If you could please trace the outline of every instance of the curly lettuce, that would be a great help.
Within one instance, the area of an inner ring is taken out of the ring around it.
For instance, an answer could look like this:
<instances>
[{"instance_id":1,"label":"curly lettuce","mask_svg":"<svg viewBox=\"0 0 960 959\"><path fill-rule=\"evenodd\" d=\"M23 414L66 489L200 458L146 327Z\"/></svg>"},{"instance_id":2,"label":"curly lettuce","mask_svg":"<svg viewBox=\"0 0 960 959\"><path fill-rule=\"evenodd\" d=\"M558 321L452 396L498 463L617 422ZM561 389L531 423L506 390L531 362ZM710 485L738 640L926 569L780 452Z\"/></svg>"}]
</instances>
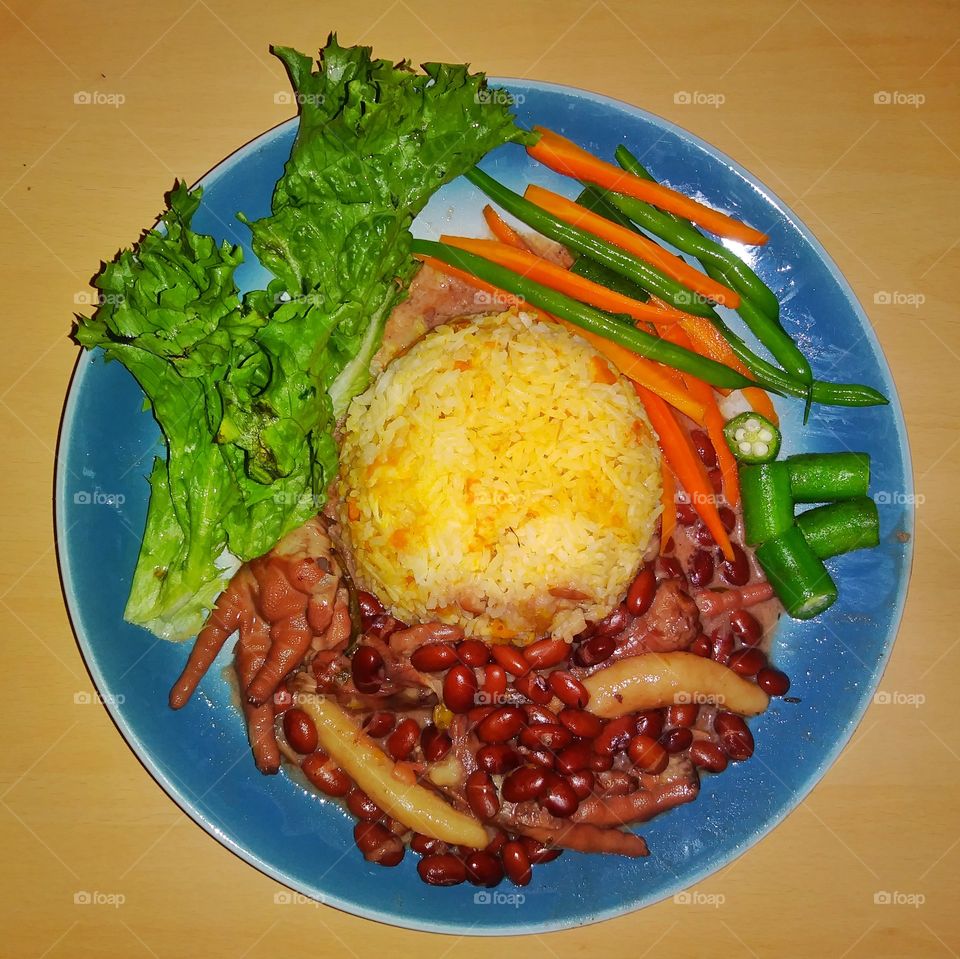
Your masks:
<instances>
[{"instance_id":1,"label":"curly lettuce","mask_svg":"<svg viewBox=\"0 0 960 959\"><path fill-rule=\"evenodd\" d=\"M286 533L319 511L338 464L333 427L351 398L363 389L389 313L403 297L417 266L410 253L410 224L436 190L477 163L492 147L527 136L514 124L507 97L489 93L483 74L471 74L465 65L425 64L422 73L372 57L369 47L341 47L332 35L316 62L292 49L275 48L289 75L299 107L300 125L291 155L274 190L270 215L250 224L254 252L275 277L269 288L240 295L234 278L243 250L191 229L202 194L176 184L160 224L105 266L93 283L103 294L93 317L77 316L75 338L81 345L122 363L140 383L166 444L165 456L156 458L149 477L152 497L124 618L168 639L180 640L195 634L237 564L265 553Z\"/></svg>"}]
</instances>

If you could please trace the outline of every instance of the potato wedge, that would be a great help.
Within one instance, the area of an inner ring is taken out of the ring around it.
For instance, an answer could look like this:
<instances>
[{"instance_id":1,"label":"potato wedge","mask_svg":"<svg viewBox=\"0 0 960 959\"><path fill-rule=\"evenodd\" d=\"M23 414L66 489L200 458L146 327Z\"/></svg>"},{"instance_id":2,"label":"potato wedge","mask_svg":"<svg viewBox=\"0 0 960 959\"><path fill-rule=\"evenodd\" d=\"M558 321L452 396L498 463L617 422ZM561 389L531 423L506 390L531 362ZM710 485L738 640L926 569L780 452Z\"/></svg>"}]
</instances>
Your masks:
<instances>
[{"instance_id":1,"label":"potato wedge","mask_svg":"<svg viewBox=\"0 0 960 959\"><path fill-rule=\"evenodd\" d=\"M727 667L709 659L685 652L649 653L628 657L594 673L582 681L591 695L586 709L603 718L614 718L633 711L657 708L685 703L716 704L726 710L746 716L758 715L767 708L769 697L757 686L741 677Z\"/></svg>"},{"instance_id":2,"label":"potato wedge","mask_svg":"<svg viewBox=\"0 0 960 959\"><path fill-rule=\"evenodd\" d=\"M305 710L314 722L321 748L350 775L359 787L389 815L411 829L430 837L472 848L484 848L490 840L480 821L455 809L438 794L418 784L407 784L396 774L394 762L358 725L337 703L316 694L298 694L295 704Z\"/></svg>"}]
</instances>

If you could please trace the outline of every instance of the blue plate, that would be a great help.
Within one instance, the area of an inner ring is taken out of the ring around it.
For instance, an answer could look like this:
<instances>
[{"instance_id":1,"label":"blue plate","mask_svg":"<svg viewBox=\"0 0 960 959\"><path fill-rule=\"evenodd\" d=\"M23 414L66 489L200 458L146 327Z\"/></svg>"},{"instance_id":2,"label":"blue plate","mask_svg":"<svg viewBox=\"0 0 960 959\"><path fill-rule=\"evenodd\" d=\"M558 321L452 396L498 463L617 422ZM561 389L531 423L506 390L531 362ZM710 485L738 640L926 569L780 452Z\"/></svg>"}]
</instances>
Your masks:
<instances>
[{"instance_id":1,"label":"blue plate","mask_svg":"<svg viewBox=\"0 0 960 959\"><path fill-rule=\"evenodd\" d=\"M905 429L893 382L868 320L829 255L789 208L744 169L696 137L644 111L595 94L549 84L509 81L521 122L545 124L606 157L622 142L639 155L655 176L770 233L768 246L743 252L784 304L785 323L807 351L817 376L872 384L891 397L890 407L857 410L815 408L809 426L801 427L802 403L782 402L786 455L801 450L867 449L874 464L872 489L880 507L882 542L878 549L832 561L841 600L810 624L783 621L773 642L772 659L792 678L791 702L777 700L752 726L757 745L755 757L705 781L699 799L642 827L653 854L643 861L568 853L537 872L526 889L430 888L418 881L413 854L394 870L367 864L354 848L350 823L338 807L316 797L284 775L265 778L253 768L243 726L220 668L212 669L191 704L177 714L166 708L167 689L182 667L188 647L161 642L121 618L149 501L146 477L160 437L136 383L119 364L105 365L99 353L81 356L67 398L57 465L56 506L58 548L65 595L86 664L113 718L129 744L167 793L203 828L246 861L302 894L355 914L410 928L474 935L531 933L566 928L620 915L675 894L731 861L775 826L805 797L843 748L874 694L900 620L911 561L912 483ZM244 290L265 284L267 277L249 249L247 232L234 215L263 216L295 134L294 120L264 134L225 160L202 180L205 191L195 228L244 245L248 260L237 276ZM416 223L417 233L431 238L443 231L482 235L481 196L462 179L440 190ZM484 168L516 189L531 180L573 195L573 185L536 164L517 146L505 146L486 158Z\"/></svg>"}]
</instances>

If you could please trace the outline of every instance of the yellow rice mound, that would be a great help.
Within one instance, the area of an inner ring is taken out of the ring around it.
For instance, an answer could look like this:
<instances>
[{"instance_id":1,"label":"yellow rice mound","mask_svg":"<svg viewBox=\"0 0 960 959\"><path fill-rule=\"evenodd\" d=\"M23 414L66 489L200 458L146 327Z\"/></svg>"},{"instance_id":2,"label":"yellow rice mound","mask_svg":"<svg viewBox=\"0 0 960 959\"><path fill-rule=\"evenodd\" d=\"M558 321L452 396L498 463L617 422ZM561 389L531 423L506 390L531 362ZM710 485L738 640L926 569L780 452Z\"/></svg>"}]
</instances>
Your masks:
<instances>
[{"instance_id":1,"label":"yellow rice mound","mask_svg":"<svg viewBox=\"0 0 960 959\"><path fill-rule=\"evenodd\" d=\"M438 620L462 624L468 634L490 641L528 642L548 634L568 639L611 610L623 595L642 560L660 510L659 449L635 392L587 342L558 325L512 311L500 315L439 326L389 365L371 387L351 403L345 422L337 500L344 540L354 559L359 586L378 595L399 618L411 622Z\"/></svg>"}]
</instances>

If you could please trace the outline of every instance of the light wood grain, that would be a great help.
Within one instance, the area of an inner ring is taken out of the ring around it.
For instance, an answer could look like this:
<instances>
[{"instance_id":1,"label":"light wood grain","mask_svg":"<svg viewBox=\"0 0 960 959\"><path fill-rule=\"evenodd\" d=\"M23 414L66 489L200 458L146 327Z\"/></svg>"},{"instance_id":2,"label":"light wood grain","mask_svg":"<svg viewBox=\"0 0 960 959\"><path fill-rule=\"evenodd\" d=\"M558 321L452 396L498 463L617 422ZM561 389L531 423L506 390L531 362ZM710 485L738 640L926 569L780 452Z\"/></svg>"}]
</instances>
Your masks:
<instances>
[{"instance_id":1,"label":"light wood grain","mask_svg":"<svg viewBox=\"0 0 960 959\"><path fill-rule=\"evenodd\" d=\"M956 956L959 951L960 765L954 684L960 673L956 591L960 518L953 499L960 459L956 282L960 248L958 233L960 7L951 2L808 2L652 3L493 0L456 6L439 0L346 3L174 0L168 3L4 0L0 5L2 154L0 158L0 264L5 283L0 416L3 438L0 604L5 684L13 715L0 758L0 819L5 868L0 873L0 954L7 956L271 956L306 949L312 956L485 956L650 955ZM926 697L922 706L875 705L826 779L774 834L698 888L726 898L721 907L666 903L600 926L496 944L395 930L325 908L274 904L275 883L239 861L180 813L134 758L101 707L74 705L74 693L92 690L62 605L52 539L51 476L62 398L77 351L66 338L74 305L100 261L151 221L175 175L190 181L290 111L273 100L286 81L266 50L271 41L316 48L333 27L344 42L371 41L385 57L467 60L493 74L569 82L642 105L692 130L745 164L795 208L832 253L870 314L900 389L910 431L918 493L916 560L908 610L881 689ZM79 889L125 895L123 908L74 906ZM123 94L123 106L76 106L73 94L81 90ZM923 295L922 308L873 304L880 290ZM921 107L874 104L878 90L924 95ZM878 890L925 896L922 907L873 904ZM675 103L679 91L723 94L719 108Z\"/></svg>"}]
</instances>

